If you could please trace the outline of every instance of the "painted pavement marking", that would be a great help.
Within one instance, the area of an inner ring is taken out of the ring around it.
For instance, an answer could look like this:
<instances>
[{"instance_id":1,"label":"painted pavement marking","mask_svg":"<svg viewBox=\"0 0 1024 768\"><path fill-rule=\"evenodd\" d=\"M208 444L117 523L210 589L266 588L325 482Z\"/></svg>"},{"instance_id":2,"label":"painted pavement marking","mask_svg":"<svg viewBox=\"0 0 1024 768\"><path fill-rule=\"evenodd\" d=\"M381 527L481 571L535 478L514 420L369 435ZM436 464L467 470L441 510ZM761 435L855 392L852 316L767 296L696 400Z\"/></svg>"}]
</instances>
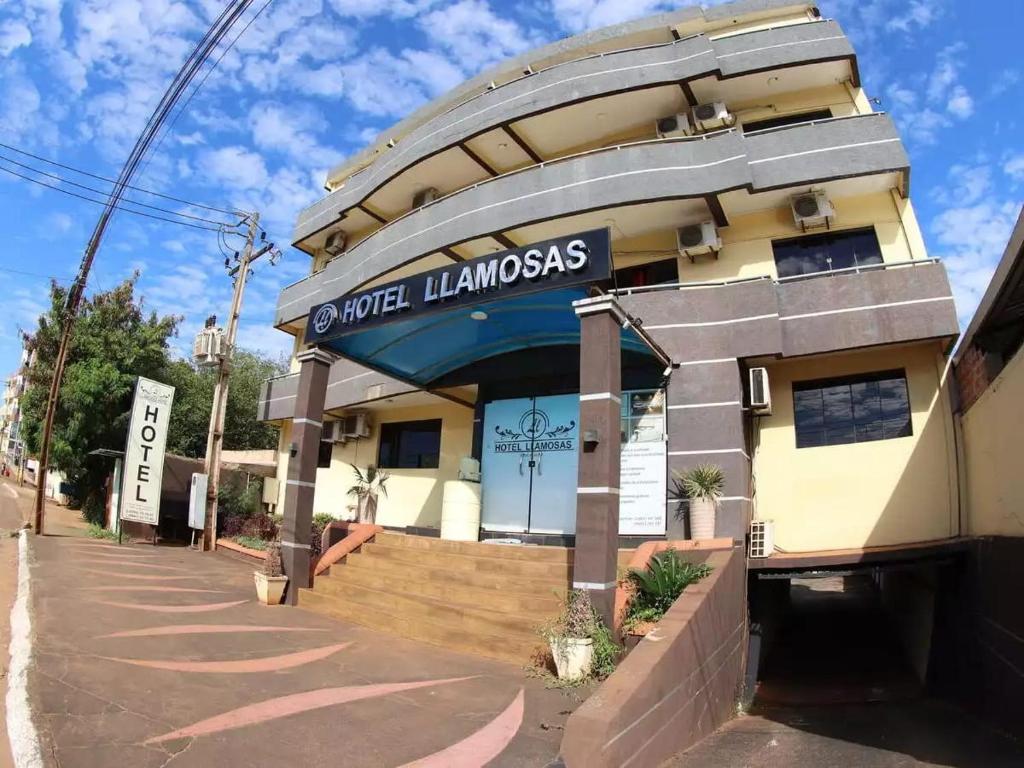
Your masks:
<instances>
[{"instance_id":1,"label":"painted pavement marking","mask_svg":"<svg viewBox=\"0 0 1024 768\"><path fill-rule=\"evenodd\" d=\"M164 636L171 635L266 632L323 632L328 630L324 628L300 627L285 627L266 625L213 625L200 624L196 625L174 625L162 626L123 631L97 636L93 639Z\"/></svg>"},{"instance_id":2,"label":"painted pavement marking","mask_svg":"<svg viewBox=\"0 0 1024 768\"><path fill-rule=\"evenodd\" d=\"M197 588L191 588L172 586L140 585L115 585L113 586L94 586L84 587L84 589L92 591L100 591L109 592L113 591L128 592L153 592L176 593L192 593L225 594L226 590L221 590Z\"/></svg>"},{"instance_id":3,"label":"painted pavement marking","mask_svg":"<svg viewBox=\"0 0 1024 768\"><path fill-rule=\"evenodd\" d=\"M89 563L93 565L108 566L115 565L123 567L142 568L147 568L161 570L177 571L182 572L188 570L182 567L161 565L150 563L138 563L122 561L114 563L102 560L90 560L86 559L78 562L85 563Z\"/></svg>"},{"instance_id":4,"label":"painted pavement marking","mask_svg":"<svg viewBox=\"0 0 1024 768\"><path fill-rule=\"evenodd\" d=\"M8 734L14 765L18 768L42 768L43 763L37 731L32 719L28 693L28 674L32 659L30 600L30 572L28 560L28 539L26 530L21 530L19 537L18 547L19 555L17 591L10 618L10 661L7 673L6 713Z\"/></svg>"},{"instance_id":5,"label":"painted pavement marking","mask_svg":"<svg viewBox=\"0 0 1024 768\"><path fill-rule=\"evenodd\" d=\"M486 765L500 755L516 735L522 723L524 712L524 689L521 688L515 698L506 709L485 726L466 738L445 749L423 758L406 764L401 768L479 768Z\"/></svg>"},{"instance_id":6,"label":"painted pavement marking","mask_svg":"<svg viewBox=\"0 0 1024 768\"><path fill-rule=\"evenodd\" d=\"M110 657L99 657L108 660L143 667L180 672L221 673L231 674L268 672L284 670L321 660L349 646L351 642L345 642L288 654L261 658L220 661L185 661L133 659Z\"/></svg>"},{"instance_id":7,"label":"painted pavement marking","mask_svg":"<svg viewBox=\"0 0 1024 768\"><path fill-rule=\"evenodd\" d=\"M143 745L159 743L175 739L196 737L238 728L309 711L355 701L428 687L470 680L473 676L406 683L376 684L328 688L274 698L240 708L203 720L181 729L146 740Z\"/></svg>"},{"instance_id":8,"label":"painted pavement marking","mask_svg":"<svg viewBox=\"0 0 1024 768\"><path fill-rule=\"evenodd\" d=\"M97 600L96 603L114 607L154 612L173 613L199 613L216 611L244 604L248 600L241 600L209 604L187 605L162 605L131 603Z\"/></svg>"},{"instance_id":9,"label":"painted pavement marking","mask_svg":"<svg viewBox=\"0 0 1024 768\"><path fill-rule=\"evenodd\" d=\"M154 581L165 581L203 578L198 575L160 575L142 574L111 571L87 568L82 568L82 570L88 573L120 579Z\"/></svg>"}]
</instances>

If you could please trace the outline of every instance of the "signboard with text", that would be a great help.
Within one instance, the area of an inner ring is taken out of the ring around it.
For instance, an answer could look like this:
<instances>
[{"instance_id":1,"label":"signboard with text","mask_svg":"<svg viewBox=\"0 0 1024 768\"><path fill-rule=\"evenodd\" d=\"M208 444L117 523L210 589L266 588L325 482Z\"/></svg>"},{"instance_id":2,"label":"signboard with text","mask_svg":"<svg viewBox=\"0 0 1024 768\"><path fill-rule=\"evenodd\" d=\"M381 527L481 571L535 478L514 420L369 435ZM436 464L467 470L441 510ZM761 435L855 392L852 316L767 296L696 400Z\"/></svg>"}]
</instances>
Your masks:
<instances>
[{"instance_id":1,"label":"signboard with text","mask_svg":"<svg viewBox=\"0 0 1024 768\"><path fill-rule=\"evenodd\" d=\"M171 409L175 388L140 376L137 382L126 443L121 496L120 520L158 525L165 449Z\"/></svg>"},{"instance_id":2,"label":"signboard with text","mask_svg":"<svg viewBox=\"0 0 1024 768\"><path fill-rule=\"evenodd\" d=\"M666 532L667 450L665 423L665 390L623 392L621 460L620 458L620 489L619 534L659 536Z\"/></svg>"},{"instance_id":3,"label":"signboard with text","mask_svg":"<svg viewBox=\"0 0 1024 768\"><path fill-rule=\"evenodd\" d=\"M311 308L305 338L306 344L315 344L367 328L457 307L537 292L603 281L611 278L611 251L609 230L605 228L578 233L527 245L416 274L405 278L346 295Z\"/></svg>"}]
</instances>

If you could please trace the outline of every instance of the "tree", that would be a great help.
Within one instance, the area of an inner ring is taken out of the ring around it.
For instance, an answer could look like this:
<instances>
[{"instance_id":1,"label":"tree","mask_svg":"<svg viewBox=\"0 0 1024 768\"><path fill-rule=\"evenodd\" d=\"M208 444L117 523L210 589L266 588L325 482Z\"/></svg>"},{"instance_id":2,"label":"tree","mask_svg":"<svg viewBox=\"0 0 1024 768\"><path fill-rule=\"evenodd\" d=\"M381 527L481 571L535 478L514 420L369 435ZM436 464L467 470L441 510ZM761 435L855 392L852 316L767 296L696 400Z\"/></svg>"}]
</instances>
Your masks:
<instances>
[{"instance_id":1,"label":"tree","mask_svg":"<svg viewBox=\"0 0 1024 768\"><path fill-rule=\"evenodd\" d=\"M110 469L109 460L87 455L97 448L119 449L124 446L136 378L140 376L165 381L168 367L168 340L176 334L180 316L158 317L155 312L145 313L142 299L136 300L134 289L138 278L138 273L110 291L97 293L83 302L73 332L51 440L50 465L64 473L73 489L72 500L81 506L87 520L101 522L105 503L104 484ZM36 355L35 363L27 372L27 387L23 401L23 435L28 453L38 455L48 393L63 324L62 317L67 291L55 282L51 284L49 310L39 318L39 328L26 336L27 345Z\"/></svg>"},{"instance_id":2,"label":"tree","mask_svg":"<svg viewBox=\"0 0 1024 768\"><path fill-rule=\"evenodd\" d=\"M262 386L265 380L285 372L287 366L281 361L272 359L251 351L236 350L233 358L225 420L224 448L228 450L273 449L277 444L277 427L257 420L257 408ZM173 453L198 458L205 455L215 378L213 369L199 369L189 361L175 360L168 367L167 382L177 387L169 427L168 450Z\"/></svg>"}]
</instances>

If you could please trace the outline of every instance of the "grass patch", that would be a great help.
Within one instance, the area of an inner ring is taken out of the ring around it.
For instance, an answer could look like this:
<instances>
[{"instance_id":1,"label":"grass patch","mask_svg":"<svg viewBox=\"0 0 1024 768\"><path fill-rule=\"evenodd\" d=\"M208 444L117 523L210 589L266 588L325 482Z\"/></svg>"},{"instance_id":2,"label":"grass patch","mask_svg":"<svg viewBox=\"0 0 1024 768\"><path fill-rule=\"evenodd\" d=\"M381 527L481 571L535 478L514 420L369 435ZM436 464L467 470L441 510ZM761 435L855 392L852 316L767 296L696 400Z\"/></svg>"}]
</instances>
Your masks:
<instances>
[{"instance_id":1,"label":"grass patch","mask_svg":"<svg viewBox=\"0 0 1024 768\"><path fill-rule=\"evenodd\" d=\"M234 542L250 549L261 551L266 551L270 542L257 537L243 535L239 535L232 538Z\"/></svg>"},{"instance_id":2,"label":"grass patch","mask_svg":"<svg viewBox=\"0 0 1024 768\"><path fill-rule=\"evenodd\" d=\"M117 541L118 535L116 532L108 530L99 525L94 523L89 523L87 530L87 534L90 538L106 540Z\"/></svg>"}]
</instances>

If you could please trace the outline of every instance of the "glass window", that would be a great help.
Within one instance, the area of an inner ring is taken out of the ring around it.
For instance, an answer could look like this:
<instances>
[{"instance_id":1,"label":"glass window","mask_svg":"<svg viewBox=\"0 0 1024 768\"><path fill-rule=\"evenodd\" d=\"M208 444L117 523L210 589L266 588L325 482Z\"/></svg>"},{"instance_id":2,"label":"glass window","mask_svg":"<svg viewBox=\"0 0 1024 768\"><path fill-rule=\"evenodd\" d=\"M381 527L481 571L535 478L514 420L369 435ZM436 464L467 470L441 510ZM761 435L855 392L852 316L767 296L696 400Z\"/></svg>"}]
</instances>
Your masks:
<instances>
[{"instance_id":1,"label":"glass window","mask_svg":"<svg viewBox=\"0 0 1024 768\"><path fill-rule=\"evenodd\" d=\"M742 129L744 133L750 133L756 131L776 128L831 118L833 113L828 109L814 111L782 116L749 122L743 122Z\"/></svg>"},{"instance_id":2,"label":"glass window","mask_svg":"<svg viewBox=\"0 0 1024 768\"><path fill-rule=\"evenodd\" d=\"M621 288L629 288L672 283L677 283L679 279L677 261L674 257L645 264L615 270L614 274L616 287Z\"/></svg>"},{"instance_id":3,"label":"glass window","mask_svg":"<svg viewBox=\"0 0 1024 768\"><path fill-rule=\"evenodd\" d=\"M317 468L330 468L334 442L322 440L319 446Z\"/></svg>"},{"instance_id":4,"label":"glass window","mask_svg":"<svg viewBox=\"0 0 1024 768\"><path fill-rule=\"evenodd\" d=\"M794 412L797 448L802 448L872 441L908 436L912 434L911 416L906 378L904 371L888 371L859 376L823 381L802 382L793 384Z\"/></svg>"},{"instance_id":5,"label":"glass window","mask_svg":"<svg viewBox=\"0 0 1024 768\"><path fill-rule=\"evenodd\" d=\"M832 232L772 242L777 271L780 278L816 273L882 263L882 255L874 227L840 232Z\"/></svg>"},{"instance_id":6,"label":"glass window","mask_svg":"<svg viewBox=\"0 0 1024 768\"><path fill-rule=\"evenodd\" d=\"M382 468L437 468L439 464L442 419L387 423L381 425L378 466Z\"/></svg>"}]
</instances>

